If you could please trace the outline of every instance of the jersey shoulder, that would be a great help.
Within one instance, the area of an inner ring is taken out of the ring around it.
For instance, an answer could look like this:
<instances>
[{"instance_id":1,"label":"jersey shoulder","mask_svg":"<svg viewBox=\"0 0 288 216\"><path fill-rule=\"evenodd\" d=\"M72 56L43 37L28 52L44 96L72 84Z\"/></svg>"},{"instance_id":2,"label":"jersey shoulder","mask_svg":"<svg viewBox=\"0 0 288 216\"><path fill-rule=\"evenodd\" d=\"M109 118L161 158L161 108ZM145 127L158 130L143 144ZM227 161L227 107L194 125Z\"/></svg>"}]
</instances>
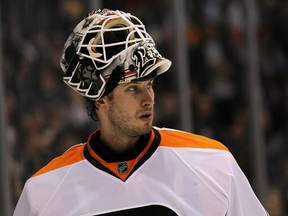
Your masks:
<instances>
[{"instance_id":1,"label":"jersey shoulder","mask_svg":"<svg viewBox=\"0 0 288 216\"><path fill-rule=\"evenodd\" d=\"M161 135L161 139L160 146L163 146L177 148L200 148L222 150L229 151L227 147L219 141L203 136L178 130L166 128L156 128L160 134Z\"/></svg>"},{"instance_id":2,"label":"jersey shoulder","mask_svg":"<svg viewBox=\"0 0 288 216\"><path fill-rule=\"evenodd\" d=\"M46 173L53 170L76 163L84 159L85 159L83 151L85 144L77 144L68 149L66 152L50 161L47 165L42 168L37 172L33 175L33 177L38 176L42 174Z\"/></svg>"}]
</instances>

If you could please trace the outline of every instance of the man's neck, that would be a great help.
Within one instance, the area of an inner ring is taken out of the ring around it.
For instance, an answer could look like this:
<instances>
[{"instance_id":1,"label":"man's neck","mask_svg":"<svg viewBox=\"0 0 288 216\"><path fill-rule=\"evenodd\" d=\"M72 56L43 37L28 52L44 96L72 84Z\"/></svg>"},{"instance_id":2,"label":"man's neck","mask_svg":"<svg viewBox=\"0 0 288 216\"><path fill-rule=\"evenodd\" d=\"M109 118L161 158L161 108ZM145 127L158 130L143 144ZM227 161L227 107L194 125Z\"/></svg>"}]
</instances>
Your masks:
<instances>
[{"instance_id":1,"label":"man's neck","mask_svg":"<svg viewBox=\"0 0 288 216\"><path fill-rule=\"evenodd\" d=\"M112 162L130 160L135 158L140 154L147 144L149 140L151 133L138 137L135 143L127 144L127 142L123 144L123 140L118 139L119 142L115 141L113 144L116 145L111 148L112 145L111 141L109 144L101 138L101 132L91 140L91 145L94 151L103 159L108 162Z\"/></svg>"},{"instance_id":2,"label":"man's neck","mask_svg":"<svg viewBox=\"0 0 288 216\"><path fill-rule=\"evenodd\" d=\"M104 143L105 143L108 148L112 151L116 153L119 153L129 151L129 150L134 148L139 138L139 136L135 137L117 136L116 134L111 134L108 136L104 136L106 135L100 132L100 140Z\"/></svg>"}]
</instances>

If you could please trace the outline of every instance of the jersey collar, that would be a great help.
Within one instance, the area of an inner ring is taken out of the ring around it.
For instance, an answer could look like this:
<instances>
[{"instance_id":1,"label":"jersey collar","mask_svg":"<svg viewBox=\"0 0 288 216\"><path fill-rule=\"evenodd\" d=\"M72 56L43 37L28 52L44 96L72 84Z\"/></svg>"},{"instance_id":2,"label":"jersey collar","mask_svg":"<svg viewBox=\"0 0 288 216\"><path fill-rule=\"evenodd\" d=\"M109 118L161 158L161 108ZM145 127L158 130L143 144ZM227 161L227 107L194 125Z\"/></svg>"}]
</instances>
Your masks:
<instances>
[{"instance_id":1,"label":"jersey collar","mask_svg":"<svg viewBox=\"0 0 288 216\"><path fill-rule=\"evenodd\" d=\"M158 131L153 128L149 134L140 137L136 147L133 151L126 153L122 155L108 154L104 152L108 150L105 146L99 139L100 130L96 130L95 132L91 134L84 148L84 155L87 160L97 168L110 174L122 180L123 181L127 181L128 177L132 175L144 162L148 160L155 151L159 145L160 141L160 135Z\"/></svg>"}]
</instances>

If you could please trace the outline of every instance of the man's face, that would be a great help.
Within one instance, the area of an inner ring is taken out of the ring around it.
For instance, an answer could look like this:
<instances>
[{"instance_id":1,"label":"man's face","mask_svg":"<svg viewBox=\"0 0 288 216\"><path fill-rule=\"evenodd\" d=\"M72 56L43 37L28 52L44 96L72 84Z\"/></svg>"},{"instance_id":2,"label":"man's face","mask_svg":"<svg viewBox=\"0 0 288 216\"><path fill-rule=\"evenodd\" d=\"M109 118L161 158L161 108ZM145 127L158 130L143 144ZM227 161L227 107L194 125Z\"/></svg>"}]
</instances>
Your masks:
<instances>
[{"instance_id":1,"label":"man's face","mask_svg":"<svg viewBox=\"0 0 288 216\"><path fill-rule=\"evenodd\" d=\"M153 80L148 80L144 81L134 82L119 84L107 98L106 103L107 101L106 108L107 120L106 124L112 132L134 137L146 134L151 130L153 118L154 101Z\"/></svg>"}]
</instances>

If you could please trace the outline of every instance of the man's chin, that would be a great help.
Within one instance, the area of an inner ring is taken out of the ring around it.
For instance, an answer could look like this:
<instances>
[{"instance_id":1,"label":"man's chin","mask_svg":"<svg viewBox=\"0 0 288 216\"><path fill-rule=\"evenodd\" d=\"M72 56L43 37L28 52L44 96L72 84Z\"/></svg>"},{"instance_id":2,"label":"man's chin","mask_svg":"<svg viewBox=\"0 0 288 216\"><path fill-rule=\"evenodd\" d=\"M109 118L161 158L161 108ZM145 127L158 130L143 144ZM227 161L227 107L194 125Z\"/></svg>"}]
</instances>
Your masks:
<instances>
[{"instance_id":1,"label":"man's chin","mask_svg":"<svg viewBox=\"0 0 288 216\"><path fill-rule=\"evenodd\" d=\"M138 132L139 130L139 135L144 135L149 133L152 129L152 125L150 123L148 126L148 124L144 126L140 128L139 128Z\"/></svg>"},{"instance_id":2,"label":"man's chin","mask_svg":"<svg viewBox=\"0 0 288 216\"><path fill-rule=\"evenodd\" d=\"M150 123L149 126L148 124L144 130L144 134L145 134L149 133L152 129L152 125Z\"/></svg>"}]
</instances>

